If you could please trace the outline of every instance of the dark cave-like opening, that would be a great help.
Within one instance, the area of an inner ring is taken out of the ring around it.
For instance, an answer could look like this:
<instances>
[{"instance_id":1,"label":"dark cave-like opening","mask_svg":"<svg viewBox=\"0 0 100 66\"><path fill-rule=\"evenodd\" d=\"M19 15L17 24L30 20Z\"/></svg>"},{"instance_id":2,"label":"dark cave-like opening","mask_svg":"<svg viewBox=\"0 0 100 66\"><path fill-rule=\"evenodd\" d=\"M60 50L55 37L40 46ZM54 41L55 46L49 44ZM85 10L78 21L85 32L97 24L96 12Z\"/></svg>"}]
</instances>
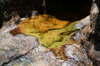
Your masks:
<instances>
[{"instance_id":1,"label":"dark cave-like opening","mask_svg":"<svg viewBox=\"0 0 100 66\"><path fill-rule=\"evenodd\" d=\"M58 19L72 21L79 20L85 17L90 14L90 10L92 2L92 0L46 0L46 6L47 14L50 14L56 16Z\"/></svg>"},{"instance_id":2,"label":"dark cave-like opening","mask_svg":"<svg viewBox=\"0 0 100 66\"><path fill-rule=\"evenodd\" d=\"M53 15L54 16L61 20L65 20L72 21L79 20L85 17L90 14L90 10L92 2L92 0L45 0L46 2L46 8L47 14ZM14 11L18 11L19 15L22 17L23 17L28 14L28 15L32 14L30 12L33 10L39 10L37 11L41 14L43 14L44 7L42 6L43 0L11 0L11 1L10 3L6 2L4 8L3 7L4 11L9 11L7 12Z\"/></svg>"}]
</instances>

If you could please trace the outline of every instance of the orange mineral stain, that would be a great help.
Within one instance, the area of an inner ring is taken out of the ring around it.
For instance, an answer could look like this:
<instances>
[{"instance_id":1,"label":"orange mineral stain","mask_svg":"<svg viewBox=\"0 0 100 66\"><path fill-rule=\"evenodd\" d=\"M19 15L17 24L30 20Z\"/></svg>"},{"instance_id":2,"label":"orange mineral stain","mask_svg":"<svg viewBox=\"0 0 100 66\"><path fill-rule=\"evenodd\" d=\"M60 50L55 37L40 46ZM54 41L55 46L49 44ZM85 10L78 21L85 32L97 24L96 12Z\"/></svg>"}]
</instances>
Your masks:
<instances>
[{"instance_id":1,"label":"orange mineral stain","mask_svg":"<svg viewBox=\"0 0 100 66\"><path fill-rule=\"evenodd\" d=\"M4 60L5 58L6 57L2 57L0 58Z\"/></svg>"}]
</instances>

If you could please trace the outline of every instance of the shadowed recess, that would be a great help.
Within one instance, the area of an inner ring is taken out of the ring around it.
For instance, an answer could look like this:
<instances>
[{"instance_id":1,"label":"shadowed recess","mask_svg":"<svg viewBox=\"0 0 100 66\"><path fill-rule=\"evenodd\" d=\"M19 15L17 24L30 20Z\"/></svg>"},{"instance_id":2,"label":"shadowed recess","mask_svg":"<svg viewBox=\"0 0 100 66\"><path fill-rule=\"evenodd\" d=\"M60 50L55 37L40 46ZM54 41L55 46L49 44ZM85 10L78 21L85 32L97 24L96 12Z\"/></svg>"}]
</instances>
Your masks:
<instances>
[{"instance_id":1,"label":"shadowed recess","mask_svg":"<svg viewBox=\"0 0 100 66\"><path fill-rule=\"evenodd\" d=\"M46 0L46 5L47 13L55 16L59 19L63 20L74 21L78 20L85 17L90 14L90 10L92 2L92 0Z\"/></svg>"}]
</instances>

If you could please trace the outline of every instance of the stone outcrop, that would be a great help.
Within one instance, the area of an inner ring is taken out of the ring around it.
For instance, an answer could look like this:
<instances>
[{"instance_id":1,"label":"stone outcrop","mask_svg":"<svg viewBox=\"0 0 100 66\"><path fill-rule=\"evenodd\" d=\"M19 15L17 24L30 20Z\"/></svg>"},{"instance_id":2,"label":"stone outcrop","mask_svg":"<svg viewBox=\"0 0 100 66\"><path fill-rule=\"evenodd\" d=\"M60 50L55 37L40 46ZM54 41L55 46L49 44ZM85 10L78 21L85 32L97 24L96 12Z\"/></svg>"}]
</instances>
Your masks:
<instances>
[{"instance_id":1,"label":"stone outcrop","mask_svg":"<svg viewBox=\"0 0 100 66\"><path fill-rule=\"evenodd\" d=\"M4 64L9 62L17 58L26 54L36 47L38 46L38 41L35 37L26 35L21 33L19 32L21 31L17 32L19 31L15 29L19 29L18 28L16 25L10 26L7 28L8 27L4 25L4 26L0 31L0 66L4 65ZM13 32L11 31L14 31L18 34L16 34Z\"/></svg>"}]
</instances>

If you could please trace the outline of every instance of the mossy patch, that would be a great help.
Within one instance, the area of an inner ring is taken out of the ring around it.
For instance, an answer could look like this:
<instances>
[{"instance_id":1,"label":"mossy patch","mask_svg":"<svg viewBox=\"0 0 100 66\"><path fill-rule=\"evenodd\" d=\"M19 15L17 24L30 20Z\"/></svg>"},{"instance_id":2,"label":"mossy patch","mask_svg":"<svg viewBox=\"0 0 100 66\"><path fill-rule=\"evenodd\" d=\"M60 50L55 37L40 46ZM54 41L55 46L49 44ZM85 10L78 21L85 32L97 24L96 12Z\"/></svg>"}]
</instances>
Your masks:
<instances>
[{"instance_id":1,"label":"mossy patch","mask_svg":"<svg viewBox=\"0 0 100 66\"><path fill-rule=\"evenodd\" d=\"M35 18L33 26L39 31L42 33L44 33L52 29L61 29L65 27L71 23L68 21L64 21L56 19L54 16L43 14L45 15L40 15L36 17Z\"/></svg>"},{"instance_id":2,"label":"mossy patch","mask_svg":"<svg viewBox=\"0 0 100 66\"><path fill-rule=\"evenodd\" d=\"M42 45L46 47L57 48L64 44L72 44L76 42L71 38L73 33L75 33L78 29L75 28L75 26L78 21L76 21L72 23L69 24L69 21L64 21L58 20L52 16L46 15L40 15L34 18L28 19L28 18L23 21L18 25L20 30L21 30L21 32L27 35L31 35L36 37L40 41ZM48 27L43 27L43 25L48 26L49 25L50 28L48 30ZM62 24L65 23L66 22L66 24ZM53 30L51 30L52 27ZM56 24L58 25L53 25ZM45 24L46 22L47 24ZM53 26L50 26L51 25ZM49 32L46 32L47 31ZM42 33L43 32L45 33Z\"/></svg>"},{"instance_id":3,"label":"mossy patch","mask_svg":"<svg viewBox=\"0 0 100 66\"><path fill-rule=\"evenodd\" d=\"M28 19L30 18L28 18L24 20L19 24L18 25L18 26L22 33L26 34L27 35L31 35L37 37L35 38L40 38L41 34L41 32L40 34L38 30L34 28L33 24L34 20L34 18Z\"/></svg>"},{"instance_id":4,"label":"mossy patch","mask_svg":"<svg viewBox=\"0 0 100 66\"><path fill-rule=\"evenodd\" d=\"M67 36L60 42L56 42L49 47L54 48L59 48L63 45L68 44L76 44L76 42L73 38L72 39L73 35L78 31L74 32Z\"/></svg>"},{"instance_id":5,"label":"mossy patch","mask_svg":"<svg viewBox=\"0 0 100 66\"><path fill-rule=\"evenodd\" d=\"M39 31L34 28L33 25L34 19L32 18L30 19L28 18L24 20L17 26L21 28L19 29L24 33L38 33Z\"/></svg>"},{"instance_id":6,"label":"mossy patch","mask_svg":"<svg viewBox=\"0 0 100 66\"><path fill-rule=\"evenodd\" d=\"M47 48L50 49L56 54L54 55L61 56L61 59L65 59L63 57L65 56L61 53L63 53L62 48L64 45L68 44L72 45L70 44L77 44L77 42L72 38L73 36L77 31L74 32L67 36L60 42L56 42Z\"/></svg>"},{"instance_id":7,"label":"mossy patch","mask_svg":"<svg viewBox=\"0 0 100 66\"><path fill-rule=\"evenodd\" d=\"M46 32L48 33L42 34L44 35L40 38L40 42L41 41L43 46L48 47L55 43L56 42L58 42L62 40L62 37L59 35L64 31L58 30L54 30L50 31Z\"/></svg>"}]
</instances>

